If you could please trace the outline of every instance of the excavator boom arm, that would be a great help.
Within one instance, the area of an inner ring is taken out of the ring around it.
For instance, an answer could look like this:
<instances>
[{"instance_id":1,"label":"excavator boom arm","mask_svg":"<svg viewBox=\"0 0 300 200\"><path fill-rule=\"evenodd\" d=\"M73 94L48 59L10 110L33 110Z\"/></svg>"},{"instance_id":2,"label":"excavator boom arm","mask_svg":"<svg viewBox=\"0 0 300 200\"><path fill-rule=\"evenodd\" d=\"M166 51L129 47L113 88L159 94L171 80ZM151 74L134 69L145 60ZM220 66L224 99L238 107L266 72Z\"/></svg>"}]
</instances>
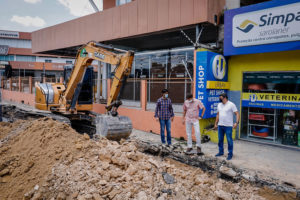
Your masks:
<instances>
[{"instance_id":1,"label":"excavator boom arm","mask_svg":"<svg viewBox=\"0 0 300 200\"><path fill-rule=\"evenodd\" d=\"M113 65L116 65L115 75L114 76L109 96L107 100L107 105L106 107L108 111L112 108L112 104L117 98L120 92L121 86L125 77L129 75L131 70L134 54L133 52L119 49L106 45L99 43L94 42L90 42L80 48L77 53L75 65L67 85L67 87L61 98L62 98L62 105L66 111L69 108L73 97L76 91L76 89L82 81L86 68L91 64L93 60L96 60Z\"/></svg>"}]
</instances>

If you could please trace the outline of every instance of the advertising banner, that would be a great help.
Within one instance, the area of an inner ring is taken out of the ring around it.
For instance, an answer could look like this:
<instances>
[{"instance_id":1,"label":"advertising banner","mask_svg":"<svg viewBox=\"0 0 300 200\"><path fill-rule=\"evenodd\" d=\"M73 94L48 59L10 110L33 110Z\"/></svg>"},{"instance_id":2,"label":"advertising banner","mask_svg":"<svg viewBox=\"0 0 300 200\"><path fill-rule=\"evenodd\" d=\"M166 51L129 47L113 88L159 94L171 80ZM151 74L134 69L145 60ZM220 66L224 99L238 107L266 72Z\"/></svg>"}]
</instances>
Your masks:
<instances>
[{"instance_id":1,"label":"advertising banner","mask_svg":"<svg viewBox=\"0 0 300 200\"><path fill-rule=\"evenodd\" d=\"M217 111L217 106L219 102L219 95L226 92L229 87L229 83L227 81L228 76L226 59L222 55L212 52L205 50L196 51L196 88L196 98L202 101L206 109L203 119L209 118L216 117Z\"/></svg>"},{"instance_id":2,"label":"advertising banner","mask_svg":"<svg viewBox=\"0 0 300 200\"><path fill-rule=\"evenodd\" d=\"M9 38L19 38L19 32L13 31L8 31L0 30L0 37Z\"/></svg>"},{"instance_id":3,"label":"advertising banner","mask_svg":"<svg viewBox=\"0 0 300 200\"><path fill-rule=\"evenodd\" d=\"M9 46L7 45L0 45L0 55L7 55L9 50Z\"/></svg>"},{"instance_id":4,"label":"advertising banner","mask_svg":"<svg viewBox=\"0 0 300 200\"><path fill-rule=\"evenodd\" d=\"M283 109L300 110L300 94L290 94L270 93L243 93L242 98L242 106L247 107L257 107L264 108Z\"/></svg>"},{"instance_id":5,"label":"advertising banner","mask_svg":"<svg viewBox=\"0 0 300 200\"><path fill-rule=\"evenodd\" d=\"M239 8L231 10L225 12L225 25L224 32L225 36L224 41L224 55L228 56L233 55L268 52L293 50L300 49L300 0L290 0L288 1L282 0L272 1Z\"/></svg>"}]
</instances>

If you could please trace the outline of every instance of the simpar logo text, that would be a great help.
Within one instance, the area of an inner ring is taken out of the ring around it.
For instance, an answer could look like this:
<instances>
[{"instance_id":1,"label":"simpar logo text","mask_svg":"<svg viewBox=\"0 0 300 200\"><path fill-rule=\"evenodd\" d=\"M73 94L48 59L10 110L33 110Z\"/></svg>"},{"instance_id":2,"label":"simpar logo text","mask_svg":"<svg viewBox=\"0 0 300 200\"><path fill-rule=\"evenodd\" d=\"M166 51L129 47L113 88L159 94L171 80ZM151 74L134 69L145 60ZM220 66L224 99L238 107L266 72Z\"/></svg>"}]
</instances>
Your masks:
<instances>
[{"instance_id":1,"label":"simpar logo text","mask_svg":"<svg viewBox=\"0 0 300 200\"><path fill-rule=\"evenodd\" d=\"M250 46L255 45L276 43L281 42L296 41L300 40L300 3L296 3L282 6L246 13L241 14L234 16L233 21L233 38L232 42L234 47Z\"/></svg>"}]
</instances>

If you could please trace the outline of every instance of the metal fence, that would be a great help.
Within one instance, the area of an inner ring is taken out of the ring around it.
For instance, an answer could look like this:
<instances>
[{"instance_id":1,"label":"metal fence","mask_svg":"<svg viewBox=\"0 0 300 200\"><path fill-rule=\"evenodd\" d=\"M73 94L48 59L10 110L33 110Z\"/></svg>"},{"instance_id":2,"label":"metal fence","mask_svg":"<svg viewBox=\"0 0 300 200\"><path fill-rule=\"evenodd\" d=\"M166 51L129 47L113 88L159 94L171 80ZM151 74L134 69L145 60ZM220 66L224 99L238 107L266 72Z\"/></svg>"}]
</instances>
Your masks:
<instances>
[{"instance_id":1,"label":"metal fence","mask_svg":"<svg viewBox=\"0 0 300 200\"><path fill-rule=\"evenodd\" d=\"M140 101L141 79L127 79L127 83L124 85L123 92L121 97L125 100L136 101Z\"/></svg>"},{"instance_id":2,"label":"metal fence","mask_svg":"<svg viewBox=\"0 0 300 200\"><path fill-rule=\"evenodd\" d=\"M174 112L181 113L182 111L182 106L186 98L186 95L193 92L193 83L190 79L180 78L174 78L170 79L148 79L147 82L147 109L152 110L154 110L156 105L157 100L161 97L162 97L162 95L161 91L164 89L168 89L169 94L169 98L171 99L173 106Z\"/></svg>"},{"instance_id":3,"label":"metal fence","mask_svg":"<svg viewBox=\"0 0 300 200\"><path fill-rule=\"evenodd\" d=\"M169 98L171 98L172 102L176 104L177 103L183 103L186 98L186 94L191 93L192 93L193 87L193 82L189 79L181 79L173 78L171 79L148 79L147 82L147 101L150 102L156 102L158 98L159 98L163 95L161 93L162 89L168 89L169 93Z\"/></svg>"},{"instance_id":4,"label":"metal fence","mask_svg":"<svg viewBox=\"0 0 300 200\"><path fill-rule=\"evenodd\" d=\"M35 83L37 82L39 83L43 81L43 78L41 77L31 77L28 76L24 77L12 77L9 79L8 79L4 77L2 79L3 89L11 90L14 91L18 91L26 93L30 93L32 90L32 93L35 93ZM61 80L58 78L44 78L45 81L49 83L57 83ZM30 86L30 79L32 79L32 83ZM33 88L30 88L31 87Z\"/></svg>"}]
</instances>

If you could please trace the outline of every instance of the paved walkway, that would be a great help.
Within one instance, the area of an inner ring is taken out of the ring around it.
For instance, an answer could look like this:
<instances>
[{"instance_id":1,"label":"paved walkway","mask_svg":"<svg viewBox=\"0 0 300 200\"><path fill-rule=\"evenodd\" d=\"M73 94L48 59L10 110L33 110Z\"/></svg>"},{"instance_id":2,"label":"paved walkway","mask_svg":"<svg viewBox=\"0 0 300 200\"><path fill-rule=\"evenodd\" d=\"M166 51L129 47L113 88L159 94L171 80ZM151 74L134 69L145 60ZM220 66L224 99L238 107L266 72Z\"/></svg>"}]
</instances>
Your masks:
<instances>
[{"instance_id":1,"label":"paved walkway","mask_svg":"<svg viewBox=\"0 0 300 200\"><path fill-rule=\"evenodd\" d=\"M284 182L292 183L298 188L300 188L300 151L295 150L285 149L280 147L265 145L244 141L240 140L236 140L234 143L234 157L230 162L238 168L245 169L250 172L254 172L258 174L262 174L265 176L272 177L280 180ZM160 136L156 134L144 132L138 130L134 130L131 137L136 137L143 140L150 141L156 143L160 143ZM214 156L218 151L218 147L216 143L209 142L202 144L202 149L203 153L210 156ZM227 150L225 150L225 156L218 159L226 159ZM179 141L172 139L173 145ZM224 148L227 148L226 144Z\"/></svg>"}]
</instances>

